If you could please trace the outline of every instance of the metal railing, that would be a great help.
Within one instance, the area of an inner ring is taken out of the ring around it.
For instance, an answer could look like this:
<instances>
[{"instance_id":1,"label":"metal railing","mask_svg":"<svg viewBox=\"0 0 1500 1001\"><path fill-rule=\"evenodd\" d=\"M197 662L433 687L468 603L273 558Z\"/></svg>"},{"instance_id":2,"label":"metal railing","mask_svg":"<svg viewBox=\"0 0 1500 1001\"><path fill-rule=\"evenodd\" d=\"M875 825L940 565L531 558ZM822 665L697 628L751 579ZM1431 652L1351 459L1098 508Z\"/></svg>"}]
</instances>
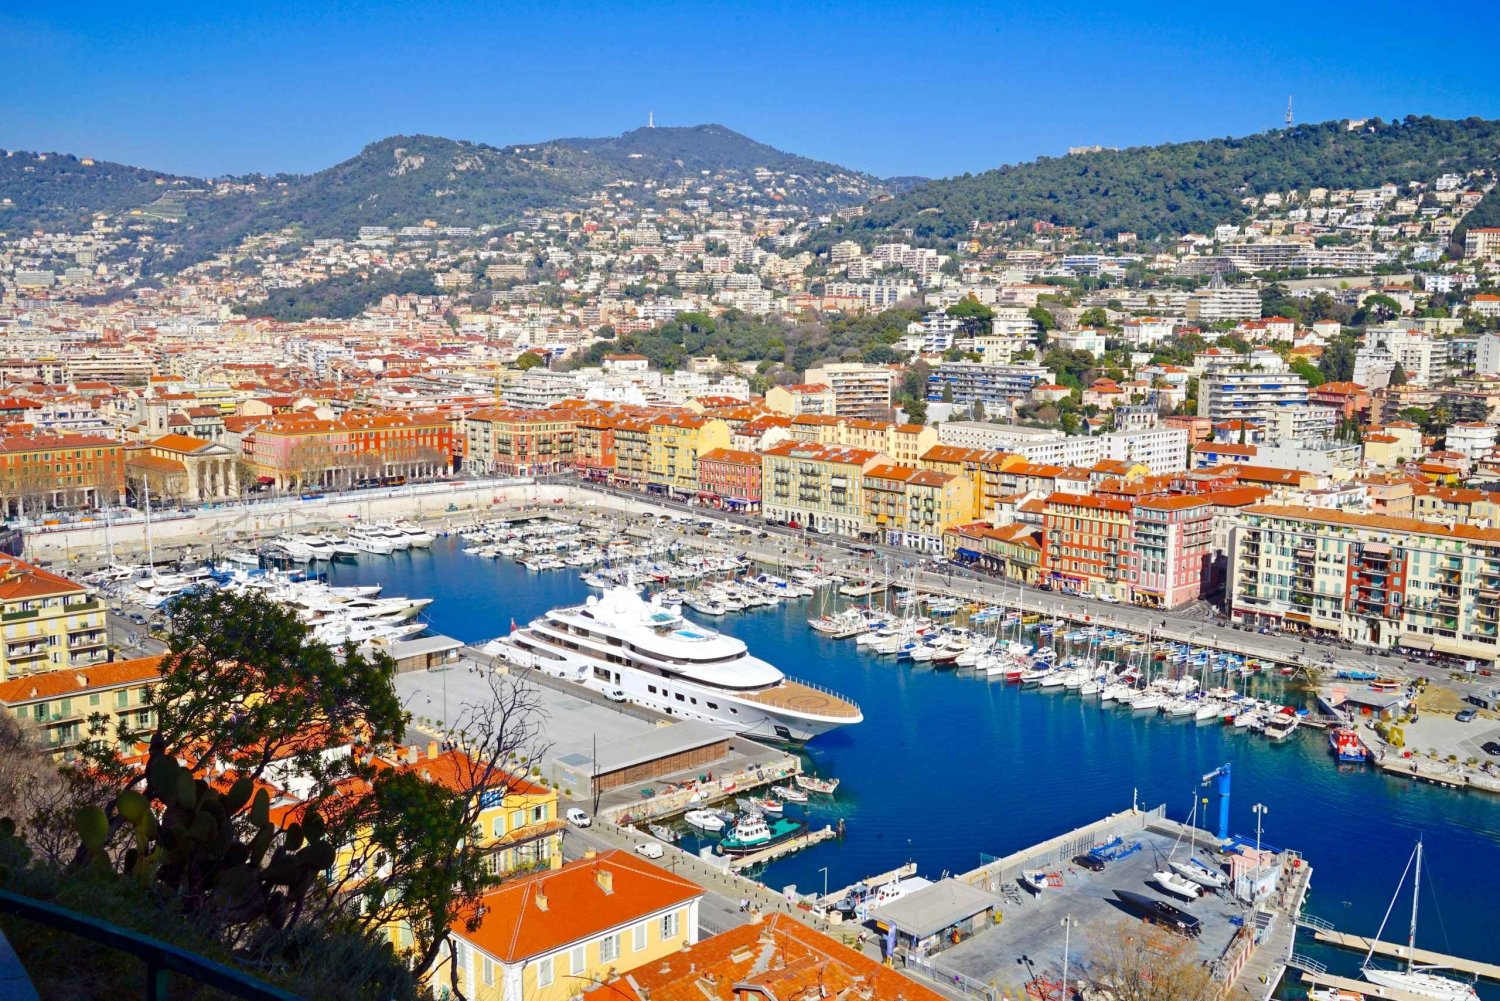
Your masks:
<instances>
[{"instance_id":1,"label":"metal railing","mask_svg":"<svg viewBox=\"0 0 1500 1001\"><path fill-rule=\"evenodd\" d=\"M303 1001L299 997L212 960L149 936L56 905L0 890L0 912L84 938L98 945L136 957L145 964L147 977L143 996L148 1001L168 1001L170 974L177 973L245 1001Z\"/></svg>"}]
</instances>

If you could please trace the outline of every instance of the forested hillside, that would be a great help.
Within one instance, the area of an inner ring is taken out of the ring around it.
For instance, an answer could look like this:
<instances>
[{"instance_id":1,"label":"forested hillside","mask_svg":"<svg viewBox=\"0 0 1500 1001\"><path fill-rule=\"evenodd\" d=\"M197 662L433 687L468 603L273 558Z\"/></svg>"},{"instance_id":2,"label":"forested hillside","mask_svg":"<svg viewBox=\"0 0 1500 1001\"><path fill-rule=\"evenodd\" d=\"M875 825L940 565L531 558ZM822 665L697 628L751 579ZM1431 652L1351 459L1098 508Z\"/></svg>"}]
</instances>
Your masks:
<instances>
[{"instance_id":1,"label":"forested hillside","mask_svg":"<svg viewBox=\"0 0 1500 1001\"><path fill-rule=\"evenodd\" d=\"M981 173L927 183L880 204L825 236L830 242L847 236L870 239L904 231L919 239L950 239L970 231L971 223L1040 222L1079 227L1101 237L1128 230L1146 238L1204 230L1245 217L1242 197L1317 186L1347 188L1432 179L1443 173L1495 167L1500 151L1500 122L1473 118L1461 120L1409 117L1398 122L1371 120L1352 132L1342 121L1308 125L1245 137L1208 140L1041 159Z\"/></svg>"},{"instance_id":2,"label":"forested hillside","mask_svg":"<svg viewBox=\"0 0 1500 1001\"><path fill-rule=\"evenodd\" d=\"M201 185L199 181L115 163L90 160L67 154L0 151L0 232L11 233L39 228L51 230L85 228L94 212L114 213L148 204L168 192Z\"/></svg>"}]
</instances>

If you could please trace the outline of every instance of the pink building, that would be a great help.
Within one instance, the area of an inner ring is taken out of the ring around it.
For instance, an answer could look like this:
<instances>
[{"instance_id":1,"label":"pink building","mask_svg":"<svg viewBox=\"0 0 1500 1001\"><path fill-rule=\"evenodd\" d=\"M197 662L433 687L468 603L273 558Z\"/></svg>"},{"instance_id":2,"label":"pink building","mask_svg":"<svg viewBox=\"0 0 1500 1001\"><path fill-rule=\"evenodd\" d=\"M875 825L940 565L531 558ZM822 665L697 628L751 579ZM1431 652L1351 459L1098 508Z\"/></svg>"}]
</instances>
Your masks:
<instances>
[{"instance_id":1,"label":"pink building","mask_svg":"<svg viewBox=\"0 0 1500 1001\"><path fill-rule=\"evenodd\" d=\"M1170 495L1143 499L1135 503L1132 510L1133 534L1128 573L1134 603L1151 607L1172 608L1201 598L1212 581L1213 535L1213 502L1210 495Z\"/></svg>"},{"instance_id":2,"label":"pink building","mask_svg":"<svg viewBox=\"0 0 1500 1001\"><path fill-rule=\"evenodd\" d=\"M761 457L758 453L728 448L716 448L702 454L698 459L699 499L717 506L748 512L759 511L761 506Z\"/></svg>"}]
</instances>

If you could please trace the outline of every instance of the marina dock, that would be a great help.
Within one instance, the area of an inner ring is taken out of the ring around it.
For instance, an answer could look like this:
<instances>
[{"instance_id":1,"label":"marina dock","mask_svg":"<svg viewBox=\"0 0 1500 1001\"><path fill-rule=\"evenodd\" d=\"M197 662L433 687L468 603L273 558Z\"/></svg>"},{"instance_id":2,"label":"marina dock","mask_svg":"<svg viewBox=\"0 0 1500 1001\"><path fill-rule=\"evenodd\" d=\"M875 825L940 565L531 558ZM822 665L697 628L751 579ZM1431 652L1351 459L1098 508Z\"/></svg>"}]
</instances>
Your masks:
<instances>
[{"instance_id":1,"label":"marina dock","mask_svg":"<svg viewBox=\"0 0 1500 1001\"><path fill-rule=\"evenodd\" d=\"M828 907L838 903L857 885L863 885L872 891L886 884L915 875L917 871L917 864L913 861L883 873L863 879L856 884L831 891L817 898L817 903L822 907Z\"/></svg>"},{"instance_id":2,"label":"marina dock","mask_svg":"<svg viewBox=\"0 0 1500 1001\"><path fill-rule=\"evenodd\" d=\"M784 842L757 852L734 858L728 863L728 868L736 872L775 860L837 837L837 833L832 826L826 826L822 829L806 831Z\"/></svg>"},{"instance_id":3,"label":"marina dock","mask_svg":"<svg viewBox=\"0 0 1500 1001\"><path fill-rule=\"evenodd\" d=\"M1404 945L1371 939L1361 936L1320 928L1315 931L1314 937L1316 941L1366 953L1373 947L1376 954L1405 961L1409 958L1422 965L1431 965L1459 972L1473 974L1490 981L1500 982L1500 965L1445 954L1420 948L1413 950Z\"/></svg>"}]
</instances>

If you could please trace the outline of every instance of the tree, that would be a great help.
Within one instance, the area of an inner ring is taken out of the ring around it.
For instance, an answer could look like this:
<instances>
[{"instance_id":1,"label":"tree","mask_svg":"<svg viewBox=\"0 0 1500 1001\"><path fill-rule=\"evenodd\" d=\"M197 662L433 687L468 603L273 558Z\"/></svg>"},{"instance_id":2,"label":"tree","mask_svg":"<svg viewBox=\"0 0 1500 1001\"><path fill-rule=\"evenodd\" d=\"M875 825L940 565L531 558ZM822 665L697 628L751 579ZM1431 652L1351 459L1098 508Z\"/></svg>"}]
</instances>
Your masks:
<instances>
[{"instance_id":1,"label":"tree","mask_svg":"<svg viewBox=\"0 0 1500 1001\"><path fill-rule=\"evenodd\" d=\"M946 309L946 316L959 320L964 334L969 337L980 336L991 332L995 314L992 308L979 302L971 296L960 301Z\"/></svg>"},{"instance_id":2,"label":"tree","mask_svg":"<svg viewBox=\"0 0 1500 1001\"><path fill-rule=\"evenodd\" d=\"M922 399L909 397L903 401L902 408L908 422L915 424L926 424L928 418L926 401Z\"/></svg>"},{"instance_id":3,"label":"tree","mask_svg":"<svg viewBox=\"0 0 1500 1001\"><path fill-rule=\"evenodd\" d=\"M545 365L545 360L539 353L532 351L526 351L519 355L515 362L515 366L522 371L526 371L536 367Z\"/></svg>"},{"instance_id":4,"label":"tree","mask_svg":"<svg viewBox=\"0 0 1500 1001\"><path fill-rule=\"evenodd\" d=\"M1305 379L1309 387L1317 387L1327 381L1322 371L1316 366L1304 358L1299 358L1290 365L1292 371Z\"/></svg>"},{"instance_id":5,"label":"tree","mask_svg":"<svg viewBox=\"0 0 1500 1001\"><path fill-rule=\"evenodd\" d=\"M953 387L951 382L944 382L942 392L942 402L950 404L954 402L954 396Z\"/></svg>"},{"instance_id":6,"label":"tree","mask_svg":"<svg viewBox=\"0 0 1500 1001\"><path fill-rule=\"evenodd\" d=\"M1035 322L1043 334L1057 328L1057 322L1053 313L1044 307L1040 306L1034 306L1027 313L1028 318Z\"/></svg>"},{"instance_id":7,"label":"tree","mask_svg":"<svg viewBox=\"0 0 1500 1001\"><path fill-rule=\"evenodd\" d=\"M1388 385L1394 387L1407 385L1408 381L1407 373L1399 360L1394 363L1394 364L1389 376Z\"/></svg>"},{"instance_id":8,"label":"tree","mask_svg":"<svg viewBox=\"0 0 1500 1001\"><path fill-rule=\"evenodd\" d=\"M1186 940L1139 923L1122 923L1116 931L1099 936L1083 967L1095 992L1114 1001L1211 1001L1219 997L1219 986L1207 965L1197 959L1197 950Z\"/></svg>"},{"instance_id":9,"label":"tree","mask_svg":"<svg viewBox=\"0 0 1500 1001\"><path fill-rule=\"evenodd\" d=\"M1402 312L1402 307L1398 302L1389 296L1377 293L1365 298L1355 318L1356 324L1363 322L1385 322L1400 316Z\"/></svg>"},{"instance_id":10,"label":"tree","mask_svg":"<svg viewBox=\"0 0 1500 1001\"><path fill-rule=\"evenodd\" d=\"M1096 328L1102 328L1110 325L1108 313L1103 307L1092 307L1082 313L1079 317L1078 322L1081 327Z\"/></svg>"},{"instance_id":11,"label":"tree","mask_svg":"<svg viewBox=\"0 0 1500 1001\"><path fill-rule=\"evenodd\" d=\"M1350 338L1342 336L1326 345L1318 364L1319 369L1328 381L1337 382L1348 381L1352 378L1355 358L1355 348Z\"/></svg>"}]
</instances>

